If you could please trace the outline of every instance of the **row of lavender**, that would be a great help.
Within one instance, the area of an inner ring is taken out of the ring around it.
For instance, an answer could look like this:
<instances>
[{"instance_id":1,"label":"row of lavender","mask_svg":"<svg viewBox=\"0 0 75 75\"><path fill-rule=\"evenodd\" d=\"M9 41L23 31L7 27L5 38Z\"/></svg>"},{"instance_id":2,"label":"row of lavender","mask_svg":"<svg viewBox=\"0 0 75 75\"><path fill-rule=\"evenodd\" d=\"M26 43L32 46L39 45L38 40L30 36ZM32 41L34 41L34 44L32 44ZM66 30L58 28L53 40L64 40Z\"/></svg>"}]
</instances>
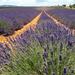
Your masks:
<instances>
[{"instance_id":1,"label":"row of lavender","mask_svg":"<svg viewBox=\"0 0 75 75\"><path fill-rule=\"evenodd\" d=\"M56 25L55 24L52 20L48 20L48 21L41 22L41 24L39 21L39 23L34 31L31 29L27 31L19 37L15 38L17 39L13 41L11 40L14 45L13 50L17 50L17 52L19 52L17 56L15 61L10 59L11 60L9 65L7 66L9 67L8 69L6 65L4 71L9 75L14 75L12 74L17 75L74 75L75 73L75 49L74 51L75 47L75 37L72 36L70 32L71 31L68 31L61 27ZM22 55L21 53L22 51Z\"/></svg>"},{"instance_id":2,"label":"row of lavender","mask_svg":"<svg viewBox=\"0 0 75 75\"><path fill-rule=\"evenodd\" d=\"M7 8L0 8L0 34L8 35L13 34L14 31L19 29L23 27L23 25L27 24L29 22L35 17L39 14L40 11L37 11L36 8L28 7L9 7Z\"/></svg>"},{"instance_id":3,"label":"row of lavender","mask_svg":"<svg viewBox=\"0 0 75 75\"><path fill-rule=\"evenodd\" d=\"M59 21L64 24L71 29L75 29L75 10L71 9L63 8L58 8L56 9L52 9L47 11L48 13Z\"/></svg>"}]
</instances>

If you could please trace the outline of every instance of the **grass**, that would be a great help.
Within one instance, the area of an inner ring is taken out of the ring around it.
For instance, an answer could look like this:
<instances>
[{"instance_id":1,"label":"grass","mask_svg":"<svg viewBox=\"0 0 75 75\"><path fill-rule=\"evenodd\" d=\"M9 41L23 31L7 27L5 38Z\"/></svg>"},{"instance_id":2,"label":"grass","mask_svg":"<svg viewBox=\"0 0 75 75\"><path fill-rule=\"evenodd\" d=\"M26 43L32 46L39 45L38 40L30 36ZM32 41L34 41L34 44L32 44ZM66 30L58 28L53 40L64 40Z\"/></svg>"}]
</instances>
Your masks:
<instances>
[{"instance_id":1,"label":"grass","mask_svg":"<svg viewBox=\"0 0 75 75\"><path fill-rule=\"evenodd\" d=\"M75 57L75 52L74 52L70 49L64 44L62 45L64 45L62 49L61 50L61 58L62 56L61 60L59 60L60 52L60 43L56 45L57 44L53 45L51 45L53 46L49 48L52 49L53 49L53 55L50 53L52 53L51 50L47 50L48 54L48 57L46 58L44 57L44 60L43 58L44 49L40 46L38 42L37 43L36 41L32 43L30 47L29 45L28 51L24 52L17 52L16 57L12 57L10 63L10 64L4 66L4 67L3 71L1 75L48 75L52 75L52 73L55 73L57 75L62 75L63 73L64 67L66 67L67 71L66 75L71 75L72 70L74 71L75 69L75 59L74 61ZM47 68L47 72L49 73L46 74L46 72L44 72L45 67ZM47 60L45 61L44 61L45 58ZM74 75L75 73L73 73L73 74Z\"/></svg>"}]
</instances>

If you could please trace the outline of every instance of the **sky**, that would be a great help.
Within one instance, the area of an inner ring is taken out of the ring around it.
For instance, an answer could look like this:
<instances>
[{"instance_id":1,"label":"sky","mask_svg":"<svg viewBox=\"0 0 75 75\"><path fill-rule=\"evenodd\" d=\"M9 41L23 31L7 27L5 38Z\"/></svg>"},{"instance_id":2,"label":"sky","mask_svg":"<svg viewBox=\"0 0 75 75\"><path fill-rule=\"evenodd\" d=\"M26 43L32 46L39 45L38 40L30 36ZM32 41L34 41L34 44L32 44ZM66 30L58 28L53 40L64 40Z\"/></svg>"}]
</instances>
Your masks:
<instances>
[{"instance_id":1,"label":"sky","mask_svg":"<svg viewBox=\"0 0 75 75\"><path fill-rule=\"evenodd\" d=\"M65 4L69 5L70 4L74 4L75 2L75 0L0 0L0 5L11 5L24 6L47 6L60 5Z\"/></svg>"}]
</instances>

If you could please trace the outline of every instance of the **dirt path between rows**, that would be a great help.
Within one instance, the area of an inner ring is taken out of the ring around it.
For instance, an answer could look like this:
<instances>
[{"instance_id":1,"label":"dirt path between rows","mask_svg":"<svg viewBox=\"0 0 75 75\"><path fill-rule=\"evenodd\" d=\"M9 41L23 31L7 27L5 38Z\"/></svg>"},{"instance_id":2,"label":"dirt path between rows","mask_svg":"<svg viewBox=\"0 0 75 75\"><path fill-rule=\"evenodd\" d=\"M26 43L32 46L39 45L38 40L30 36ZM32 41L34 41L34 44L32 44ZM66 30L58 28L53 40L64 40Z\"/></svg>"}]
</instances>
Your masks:
<instances>
[{"instance_id":1,"label":"dirt path between rows","mask_svg":"<svg viewBox=\"0 0 75 75\"><path fill-rule=\"evenodd\" d=\"M32 21L27 24L23 26L23 28L17 31L15 31L15 33L13 35L9 36L5 36L1 35L0 38L0 43L5 44L7 44L9 48L10 48L14 55L14 49L13 51L12 46L14 46L14 45L11 40L16 40L17 37L21 37L19 36L24 33L26 31L30 29L30 28L33 29L35 28L42 14L42 11L40 14L35 17Z\"/></svg>"}]
</instances>

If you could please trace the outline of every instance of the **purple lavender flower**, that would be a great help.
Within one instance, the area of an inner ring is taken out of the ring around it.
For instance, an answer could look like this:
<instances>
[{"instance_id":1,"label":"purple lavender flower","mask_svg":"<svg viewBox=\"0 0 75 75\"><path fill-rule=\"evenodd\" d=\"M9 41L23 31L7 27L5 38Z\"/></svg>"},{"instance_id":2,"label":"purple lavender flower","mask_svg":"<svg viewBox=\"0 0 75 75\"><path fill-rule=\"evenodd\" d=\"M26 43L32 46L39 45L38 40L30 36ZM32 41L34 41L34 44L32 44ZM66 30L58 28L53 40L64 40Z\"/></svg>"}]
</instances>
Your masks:
<instances>
[{"instance_id":1,"label":"purple lavender flower","mask_svg":"<svg viewBox=\"0 0 75 75\"><path fill-rule=\"evenodd\" d=\"M67 75L67 68L65 67L64 66L63 75Z\"/></svg>"},{"instance_id":2,"label":"purple lavender flower","mask_svg":"<svg viewBox=\"0 0 75 75\"><path fill-rule=\"evenodd\" d=\"M47 59L48 55L48 53L46 49L44 49L43 58L46 59Z\"/></svg>"},{"instance_id":3,"label":"purple lavender flower","mask_svg":"<svg viewBox=\"0 0 75 75\"><path fill-rule=\"evenodd\" d=\"M70 41L68 41L68 46L71 47L72 47L72 42Z\"/></svg>"}]
</instances>

